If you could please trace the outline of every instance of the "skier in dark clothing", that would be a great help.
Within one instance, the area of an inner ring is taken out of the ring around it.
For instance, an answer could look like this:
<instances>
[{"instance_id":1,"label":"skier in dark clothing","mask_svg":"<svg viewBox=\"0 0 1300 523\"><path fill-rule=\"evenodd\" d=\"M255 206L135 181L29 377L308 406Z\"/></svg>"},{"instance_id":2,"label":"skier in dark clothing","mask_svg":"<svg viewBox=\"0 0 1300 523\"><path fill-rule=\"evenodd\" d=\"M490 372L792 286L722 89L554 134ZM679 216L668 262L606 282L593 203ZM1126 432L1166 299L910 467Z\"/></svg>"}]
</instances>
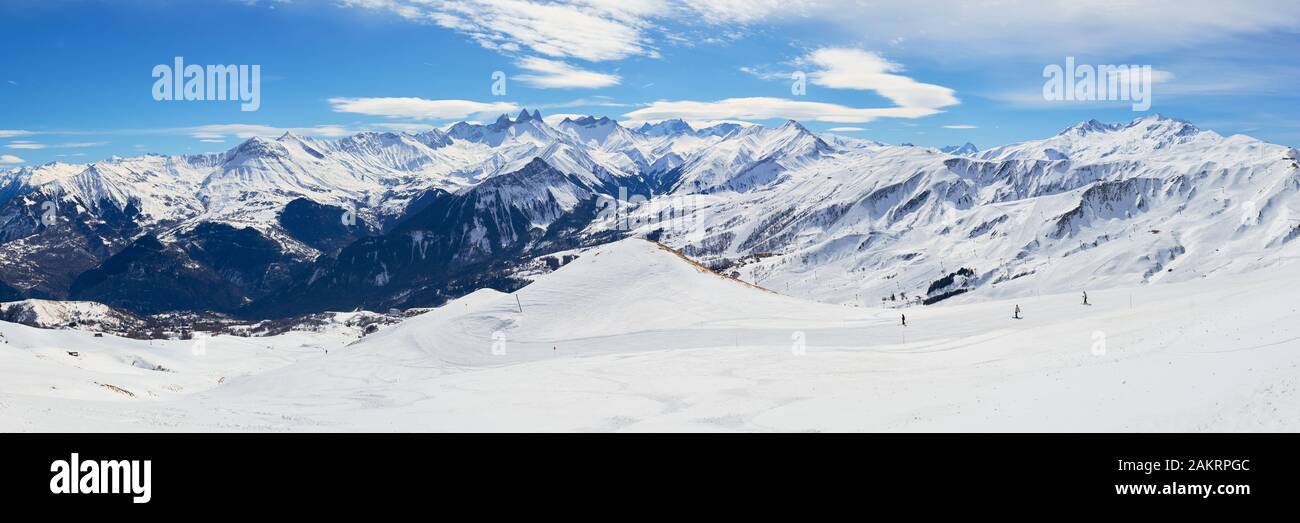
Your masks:
<instances>
[{"instance_id":1,"label":"skier in dark clothing","mask_svg":"<svg viewBox=\"0 0 1300 523\"><path fill-rule=\"evenodd\" d=\"M1083 291L1082 295L1083 299L1083 305L1089 305L1086 291Z\"/></svg>"},{"instance_id":2,"label":"skier in dark clothing","mask_svg":"<svg viewBox=\"0 0 1300 523\"><path fill-rule=\"evenodd\" d=\"M902 314L901 317L901 322L902 326L906 326L906 318L905 314Z\"/></svg>"},{"instance_id":3,"label":"skier in dark clothing","mask_svg":"<svg viewBox=\"0 0 1300 523\"><path fill-rule=\"evenodd\" d=\"M1017 303L1014 310L1013 319L1021 319L1020 316L1020 308L1018 304Z\"/></svg>"}]
</instances>

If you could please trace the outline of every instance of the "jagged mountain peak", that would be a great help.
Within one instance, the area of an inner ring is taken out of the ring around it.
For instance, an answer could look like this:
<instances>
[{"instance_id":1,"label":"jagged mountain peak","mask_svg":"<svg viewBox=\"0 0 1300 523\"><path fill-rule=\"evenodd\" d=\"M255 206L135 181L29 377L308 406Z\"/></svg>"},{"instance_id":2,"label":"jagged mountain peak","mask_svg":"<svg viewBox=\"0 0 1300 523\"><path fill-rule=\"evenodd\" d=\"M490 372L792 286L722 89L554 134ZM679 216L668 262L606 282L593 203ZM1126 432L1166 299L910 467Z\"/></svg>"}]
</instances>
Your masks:
<instances>
[{"instance_id":1,"label":"jagged mountain peak","mask_svg":"<svg viewBox=\"0 0 1300 523\"><path fill-rule=\"evenodd\" d=\"M566 118L558 124L557 129L562 133L582 144L604 149L618 149L624 151L635 150L635 144L640 141L638 137L624 127L617 121L607 117L584 116L577 118Z\"/></svg>"},{"instance_id":2,"label":"jagged mountain peak","mask_svg":"<svg viewBox=\"0 0 1300 523\"><path fill-rule=\"evenodd\" d=\"M699 129L694 133L698 136L714 136L722 138L726 138L738 133L745 129L761 126L743 126L737 123L723 122Z\"/></svg>"},{"instance_id":3,"label":"jagged mountain peak","mask_svg":"<svg viewBox=\"0 0 1300 523\"><path fill-rule=\"evenodd\" d=\"M552 166L540 157L535 157L529 161L521 170L530 170L553 169Z\"/></svg>"},{"instance_id":4,"label":"jagged mountain peak","mask_svg":"<svg viewBox=\"0 0 1300 523\"><path fill-rule=\"evenodd\" d=\"M604 116L598 118L593 116L587 115L575 119L566 117L561 123L568 122L574 125L589 127L600 125L614 124L617 125L617 122L608 117Z\"/></svg>"},{"instance_id":5,"label":"jagged mountain peak","mask_svg":"<svg viewBox=\"0 0 1300 523\"><path fill-rule=\"evenodd\" d=\"M647 122L636 129L637 132L649 136L670 136L680 134L695 134L695 129L682 119L666 119L653 124Z\"/></svg>"},{"instance_id":6,"label":"jagged mountain peak","mask_svg":"<svg viewBox=\"0 0 1300 523\"><path fill-rule=\"evenodd\" d=\"M791 119L788 119L780 125L777 129L792 129L797 130L803 132L810 132L802 124L795 120Z\"/></svg>"},{"instance_id":7,"label":"jagged mountain peak","mask_svg":"<svg viewBox=\"0 0 1300 523\"><path fill-rule=\"evenodd\" d=\"M229 163L236 163L250 159L265 158L282 158L287 156L288 152L282 143L259 136L254 136L226 152L224 162Z\"/></svg>"},{"instance_id":8,"label":"jagged mountain peak","mask_svg":"<svg viewBox=\"0 0 1300 523\"><path fill-rule=\"evenodd\" d=\"M1155 129L1169 129L1175 132L1199 132L1198 128L1186 120L1166 116L1158 113L1137 118L1127 123L1104 123L1096 119L1091 119L1080 122L1061 131L1058 135L1075 135L1082 136L1094 133L1105 133L1121 131L1134 128Z\"/></svg>"},{"instance_id":9,"label":"jagged mountain peak","mask_svg":"<svg viewBox=\"0 0 1300 523\"><path fill-rule=\"evenodd\" d=\"M1093 119L1078 123L1051 137L993 148L974 155L982 160L1038 160L1057 161L1062 160L1081 161L1108 160L1113 161L1122 159L1140 161L1153 154L1174 154L1178 151L1188 150L1183 146L1191 144L1193 148L1208 148L1220 145L1224 142L1218 134L1200 129L1185 120L1154 114L1141 117L1128 122L1106 123Z\"/></svg>"},{"instance_id":10,"label":"jagged mountain peak","mask_svg":"<svg viewBox=\"0 0 1300 523\"><path fill-rule=\"evenodd\" d=\"M1106 124L1094 119L1090 119L1086 121L1080 122L1061 131L1058 135L1085 135L1091 133L1113 131L1123 128L1123 124Z\"/></svg>"},{"instance_id":11,"label":"jagged mountain peak","mask_svg":"<svg viewBox=\"0 0 1300 523\"><path fill-rule=\"evenodd\" d=\"M1158 113L1152 115L1141 117L1134 120L1128 124L1127 128L1142 128L1149 132L1154 131L1166 134L1176 134L1187 135L1201 132L1201 130L1190 122L1183 119L1168 117Z\"/></svg>"},{"instance_id":12,"label":"jagged mountain peak","mask_svg":"<svg viewBox=\"0 0 1300 523\"><path fill-rule=\"evenodd\" d=\"M942 152L959 156L975 154L979 151L978 147L969 142L967 142L960 146L954 145L941 147L938 149Z\"/></svg>"}]
</instances>

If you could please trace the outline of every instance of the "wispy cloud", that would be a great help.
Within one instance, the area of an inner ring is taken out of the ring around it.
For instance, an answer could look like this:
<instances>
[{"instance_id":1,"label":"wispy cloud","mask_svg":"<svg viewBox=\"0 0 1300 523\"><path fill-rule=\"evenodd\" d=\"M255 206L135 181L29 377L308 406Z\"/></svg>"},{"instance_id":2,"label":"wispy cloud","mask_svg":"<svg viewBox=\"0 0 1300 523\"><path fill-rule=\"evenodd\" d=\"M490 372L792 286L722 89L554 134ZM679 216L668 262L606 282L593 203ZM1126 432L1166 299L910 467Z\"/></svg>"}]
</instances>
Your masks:
<instances>
[{"instance_id":1,"label":"wispy cloud","mask_svg":"<svg viewBox=\"0 0 1300 523\"><path fill-rule=\"evenodd\" d=\"M791 79L791 71L775 71L766 66L742 66L738 69L744 73L748 74L762 80L787 80Z\"/></svg>"},{"instance_id":2,"label":"wispy cloud","mask_svg":"<svg viewBox=\"0 0 1300 523\"><path fill-rule=\"evenodd\" d=\"M402 123L394 122L390 123L386 122L369 125L373 128L392 131L409 132L416 133L431 130L437 128L431 124L417 123Z\"/></svg>"},{"instance_id":3,"label":"wispy cloud","mask_svg":"<svg viewBox=\"0 0 1300 523\"><path fill-rule=\"evenodd\" d=\"M20 136L28 136L36 133L25 130L8 130L0 129L0 138L8 138Z\"/></svg>"},{"instance_id":4,"label":"wispy cloud","mask_svg":"<svg viewBox=\"0 0 1300 523\"><path fill-rule=\"evenodd\" d=\"M659 101L627 114L629 118L650 120L671 118L764 120L781 118L839 123L865 123L880 118L918 118L939 113L942 108L960 103L951 88L920 82L899 73L903 66L884 59L877 54L854 48L821 48L796 61L797 65L812 67L808 77L814 85L835 89L870 90L894 103L895 107L861 108L832 103L767 97L731 98L712 102L690 101Z\"/></svg>"},{"instance_id":5,"label":"wispy cloud","mask_svg":"<svg viewBox=\"0 0 1300 523\"><path fill-rule=\"evenodd\" d=\"M552 58L576 58L589 61L616 60L639 55L657 56L657 51L651 46L646 31L650 25L648 18L663 3L655 0L632 0L623 2L595 0L552 3L520 0L465 0L441 2L430 2L423 0L343 0L345 6L386 10L412 21L435 24L464 34L486 48L512 53L526 50Z\"/></svg>"},{"instance_id":6,"label":"wispy cloud","mask_svg":"<svg viewBox=\"0 0 1300 523\"><path fill-rule=\"evenodd\" d=\"M329 102L335 112L340 112L399 118L427 120L460 119L480 113L500 113L518 110L518 106L514 103L504 102L485 103L466 100L434 100L412 97L381 97L377 98L331 98Z\"/></svg>"},{"instance_id":7,"label":"wispy cloud","mask_svg":"<svg viewBox=\"0 0 1300 523\"><path fill-rule=\"evenodd\" d=\"M26 163L26 160L14 155L6 154L0 154L0 164L19 164Z\"/></svg>"},{"instance_id":8,"label":"wispy cloud","mask_svg":"<svg viewBox=\"0 0 1300 523\"><path fill-rule=\"evenodd\" d=\"M535 57L525 57L516 63L519 67L531 72L532 74L515 75L515 78L534 87L547 88L599 88L620 84L620 76L585 70L565 62Z\"/></svg>"},{"instance_id":9,"label":"wispy cloud","mask_svg":"<svg viewBox=\"0 0 1300 523\"><path fill-rule=\"evenodd\" d=\"M965 124L954 124L950 125L944 125L943 127L947 129L976 129L979 127L975 125Z\"/></svg>"},{"instance_id":10,"label":"wispy cloud","mask_svg":"<svg viewBox=\"0 0 1300 523\"><path fill-rule=\"evenodd\" d=\"M1300 10L1295 9L1294 0L1259 0L1248 2L1223 2L1216 0L1150 0L1124 3L1120 6L1098 0L1002 0L992 4L965 0L929 0L922 9L912 2L873 2L865 9L862 0L678 0L694 14L713 24L748 24L819 23L831 30L843 29L871 44L901 46L920 54L949 58L955 55L1011 55L1048 57L1102 53L1155 52L1187 46L1189 42L1212 42L1274 31L1293 31L1300 22Z\"/></svg>"},{"instance_id":11,"label":"wispy cloud","mask_svg":"<svg viewBox=\"0 0 1300 523\"><path fill-rule=\"evenodd\" d=\"M14 149L39 150L49 148L82 148L97 147L106 145L110 142L103 141L97 142L73 142L49 144L36 142L28 140L16 140L8 144L7 147Z\"/></svg>"},{"instance_id":12,"label":"wispy cloud","mask_svg":"<svg viewBox=\"0 0 1300 523\"><path fill-rule=\"evenodd\" d=\"M901 65L889 61L874 53L859 49L847 48L823 48L814 51L801 61L818 68L809 74L812 84L835 89L871 90L904 108L936 109L960 103L952 89L938 85L923 83L897 73L903 69Z\"/></svg>"},{"instance_id":13,"label":"wispy cloud","mask_svg":"<svg viewBox=\"0 0 1300 523\"><path fill-rule=\"evenodd\" d=\"M737 119L751 121L755 120L788 119L837 123L866 123L883 117L900 118L917 118L937 113L935 109L898 107L882 108L856 108L838 104L767 97L729 98L712 102L686 101L657 101L644 108L627 113L628 118L640 120L660 120L674 118L698 120L714 120Z\"/></svg>"},{"instance_id":14,"label":"wispy cloud","mask_svg":"<svg viewBox=\"0 0 1300 523\"><path fill-rule=\"evenodd\" d=\"M210 124L179 129L190 134L193 138L210 143L221 143L228 135L243 139L255 137L275 137L288 133L302 136L332 138L342 137L353 134L353 130L346 127L335 125L323 125L311 127L280 127L251 124Z\"/></svg>"},{"instance_id":15,"label":"wispy cloud","mask_svg":"<svg viewBox=\"0 0 1300 523\"><path fill-rule=\"evenodd\" d=\"M545 110L552 109L562 109L578 107L629 107L633 105L628 103L622 102L606 96L594 96L587 98L582 98L561 102L533 104L525 104L527 107Z\"/></svg>"},{"instance_id":16,"label":"wispy cloud","mask_svg":"<svg viewBox=\"0 0 1300 523\"><path fill-rule=\"evenodd\" d=\"M827 130L830 132L857 132L866 131L867 129L859 127L845 126L841 127L834 127Z\"/></svg>"},{"instance_id":17,"label":"wispy cloud","mask_svg":"<svg viewBox=\"0 0 1300 523\"><path fill-rule=\"evenodd\" d=\"M343 5L391 12L408 20L437 25L460 32L486 47L508 53L529 52L551 57L599 61L657 55L654 40L687 45L711 41L728 42L754 25L819 24L831 31L843 30L873 43L943 57L959 54L1049 56L1141 50L1150 52L1186 46L1188 42L1209 42L1273 31L1291 31L1300 23L1294 0L1254 0L1250 2L1224 2L1217 0L1150 0L1124 3L1121 8L1099 0L1002 0L992 5L966 0L930 0L921 9L911 2L872 2L867 6L860 0L562 0L550 2L523 0L342 0ZM700 25L711 29L696 37L680 34Z\"/></svg>"}]
</instances>

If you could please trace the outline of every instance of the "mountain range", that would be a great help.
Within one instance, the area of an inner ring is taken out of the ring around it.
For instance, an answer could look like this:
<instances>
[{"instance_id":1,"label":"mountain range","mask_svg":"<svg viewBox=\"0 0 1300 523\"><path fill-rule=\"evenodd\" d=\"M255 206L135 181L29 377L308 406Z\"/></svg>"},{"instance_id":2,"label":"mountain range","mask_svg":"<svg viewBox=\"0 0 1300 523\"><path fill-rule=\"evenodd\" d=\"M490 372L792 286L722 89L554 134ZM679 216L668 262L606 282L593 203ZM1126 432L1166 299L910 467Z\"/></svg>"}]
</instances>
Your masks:
<instances>
[{"instance_id":1,"label":"mountain range","mask_svg":"<svg viewBox=\"0 0 1300 523\"><path fill-rule=\"evenodd\" d=\"M609 118L568 118L551 126L536 110L484 124L466 122L419 133L362 133L331 142L287 134L277 139L252 138L223 153L107 159L89 164L55 163L0 172L0 300L45 299L95 301L142 315L196 310L259 319L323 312L435 306L483 287L511 291L583 254L583 249L631 236L657 240L706 266L780 293L836 304L910 306L1194 279L1287 263L1300 254L1300 179L1297 150L1243 136L1221 136L1178 119L1154 115L1123 123L1082 122L1048 138L980 150L970 144L940 150L814 133L793 120L777 126L723 124L699 129L675 119L630 129Z\"/></svg>"}]
</instances>

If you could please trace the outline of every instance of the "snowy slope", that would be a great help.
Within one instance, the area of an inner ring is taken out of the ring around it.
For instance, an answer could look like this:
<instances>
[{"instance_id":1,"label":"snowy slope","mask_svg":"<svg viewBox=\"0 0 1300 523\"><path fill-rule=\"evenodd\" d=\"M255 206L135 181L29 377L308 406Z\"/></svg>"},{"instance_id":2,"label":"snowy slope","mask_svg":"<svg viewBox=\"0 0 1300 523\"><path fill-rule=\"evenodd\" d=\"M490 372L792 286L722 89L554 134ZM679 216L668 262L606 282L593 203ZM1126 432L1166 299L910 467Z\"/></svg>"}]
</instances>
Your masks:
<instances>
[{"instance_id":1,"label":"snowy slope","mask_svg":"<svg viewBox=\"0 0 1300 523\"><path fill-rule=\"evenodd\" d=\"M908 311L908 327L899 326L898 311L825 305L784 297L709 273L653 244L630 239L598 248L513 295L483 290L341 348L338 341L303 333L263 339L212 338L205 358L192 355L182 341L162 345L0 324L8 344L0 346L0 430L536 430L581 431L701 430L706 431L1129 431L1296 430L1300 415L1295 368L1300 362L1300 326L1284 320L1296 314L1294 273L1276 270L1195 282L1090 293L1090 307L1071 294ZM1012 305L1022 306L1024 320L1010 319Z\"/></svg>"},{"instance_id":2,"label":"snowy slope","mask_svg":"<svg viewBox=\"0 0 1300 523\"><path fill-rule=\"evenodd\" d=\"M29 299L18 301L0 303L0 315L5 321L43 328L76 328L82 330L101 332L125 332L141 324L141 319L133 315L96 302L74 301L58 301Z\"/></svg>"}]
</instances>

